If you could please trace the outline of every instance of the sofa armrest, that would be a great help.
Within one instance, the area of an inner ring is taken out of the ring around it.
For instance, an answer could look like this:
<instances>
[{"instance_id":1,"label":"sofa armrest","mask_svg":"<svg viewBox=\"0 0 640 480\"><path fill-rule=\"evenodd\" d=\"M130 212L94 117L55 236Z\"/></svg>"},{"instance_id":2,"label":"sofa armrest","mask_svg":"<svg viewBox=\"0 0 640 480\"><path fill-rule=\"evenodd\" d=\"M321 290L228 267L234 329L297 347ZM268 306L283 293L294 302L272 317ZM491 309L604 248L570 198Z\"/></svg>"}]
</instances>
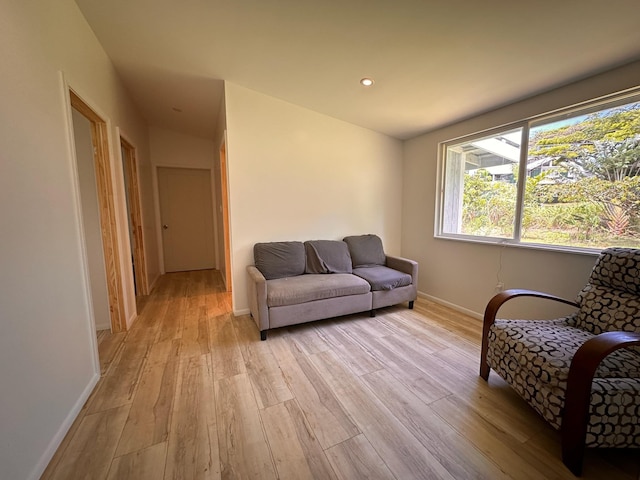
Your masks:
<instances>
[{"instance_id":1,"label":"sofa armrest","mask_svg":"<svg viewBox=\"0 0 640 480\"><path fill-rule=\"evenodd\" d=\"M395 270L411 275L412 279L412 283L417 289L418 273L418 263L415 261L401 257L386 255L386 266Z\"/></svg>"},{"instance_id":2,"label":"sofa armrest","mask_svg":"<svg viewBox=\"0 0 640 480\"><path fill-rule=\"evenodd\" d=\"M269 329L269 322L267 300L267 285L266 280L262 273L253 265L247 266L247 274L249 305L252 317L261 332Z\"/></svg>"}]
</instances>

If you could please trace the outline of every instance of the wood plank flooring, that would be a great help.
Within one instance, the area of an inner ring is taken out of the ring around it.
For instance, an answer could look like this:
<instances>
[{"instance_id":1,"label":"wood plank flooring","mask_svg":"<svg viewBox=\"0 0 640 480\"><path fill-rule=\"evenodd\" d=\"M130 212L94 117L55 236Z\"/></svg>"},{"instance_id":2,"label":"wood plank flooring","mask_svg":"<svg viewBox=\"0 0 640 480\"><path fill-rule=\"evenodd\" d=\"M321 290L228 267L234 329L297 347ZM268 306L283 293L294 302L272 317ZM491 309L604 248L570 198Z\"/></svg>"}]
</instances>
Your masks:
<instances>
[{"instance_id":1,"label":"wood plank flooring","mask_svg":"<svg viewBox=\"0 0 640 480\"><path fill-rule=\"evenodd\" d=\"M413 311L402 305L379 310L375 319L365 313L272 331L263 343L251 316L233 317L229 294L223 292L220 274L216 270L168 274L160 279L153 293L142 302L139 316L129 333L98 332L102 377L44 473L42 479L295 479L575 479L560 461L560 437L493 372L488 384L478 377L481 322L420 298ZM583 479L640 479L640 452L636 450L587 450Z\"/></svg>"}]
</instances>

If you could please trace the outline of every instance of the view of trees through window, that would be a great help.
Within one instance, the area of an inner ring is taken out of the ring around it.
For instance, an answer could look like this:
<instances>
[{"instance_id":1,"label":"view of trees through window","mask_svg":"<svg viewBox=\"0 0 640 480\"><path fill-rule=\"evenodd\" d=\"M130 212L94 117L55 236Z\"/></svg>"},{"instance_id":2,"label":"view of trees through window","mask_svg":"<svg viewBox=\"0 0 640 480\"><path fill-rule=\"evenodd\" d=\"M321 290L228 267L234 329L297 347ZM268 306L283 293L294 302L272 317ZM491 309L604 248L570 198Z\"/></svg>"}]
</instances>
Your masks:
<instances>
[{"instance_id":1,"label":"view of trees through window","mask_svg":"<svg viewBox=\"0 0 640 480\"><path fill-rule=\"evenodd\" d=\"M441 233L479 237L514 239L527 243L593 248L612 246L640 247L640 101L630 103L532 124L478 139L446 146L441 223ZM523 129L528 142L524 168L520 168ZM518 180L521 171L526 173L522 197L518 201Z\"/></svg>"}]
</instances>

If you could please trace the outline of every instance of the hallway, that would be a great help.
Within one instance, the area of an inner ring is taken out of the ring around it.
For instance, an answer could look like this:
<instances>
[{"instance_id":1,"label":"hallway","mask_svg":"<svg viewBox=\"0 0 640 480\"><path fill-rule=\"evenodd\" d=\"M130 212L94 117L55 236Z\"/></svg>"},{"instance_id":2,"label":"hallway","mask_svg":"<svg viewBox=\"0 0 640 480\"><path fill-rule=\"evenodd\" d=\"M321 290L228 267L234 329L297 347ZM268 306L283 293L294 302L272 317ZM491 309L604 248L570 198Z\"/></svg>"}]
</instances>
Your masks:
<instances>
[{"instance_id":1,"label":"hallway","mask_svg":"<svg viewBox=\"0 0 640 480\"><path fill-rule=\"evenodd\" d=\"M211 469L210 460L204 453L210 448L206 434L194 438L192 434L208 423L215 424L215 418L205 418L213 404L206 404L214 392L205 389L213 386L212 366L225 362L227 348L231 345L237 349L231 323L231 294L224 292L220 272L213 270L166 274L160 278L152 294L142 302L139 316L129 332L112 334L107 331L97 332L102 377L44 474L42 478L69 479L102 478L120 478L161 479L164 474L164 462L168 446L173 460L167 464L167 478L200 478L188 468L197 468L201 465L182 455L196 455L206 463L202 470ZM210 341L217 346L210 350Z\"/></svg>"}]
</instances>

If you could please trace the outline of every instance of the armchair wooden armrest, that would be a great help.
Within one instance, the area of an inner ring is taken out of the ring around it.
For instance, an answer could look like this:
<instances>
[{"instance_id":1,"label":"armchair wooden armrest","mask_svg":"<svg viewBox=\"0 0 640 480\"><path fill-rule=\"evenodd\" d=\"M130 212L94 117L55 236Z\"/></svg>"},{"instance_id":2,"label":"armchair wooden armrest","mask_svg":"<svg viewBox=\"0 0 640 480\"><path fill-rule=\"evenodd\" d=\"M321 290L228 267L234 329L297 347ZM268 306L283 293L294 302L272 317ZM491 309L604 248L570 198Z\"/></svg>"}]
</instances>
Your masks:
<instances>
[{"instance_id":1,"label":"armchair wooden armrest","mask_svg":"<svg viewBox=\"0 0 640 480\"><path fill-rule=\"evenodd\" d=\"M498 311L502 305L513 298L522 297L532 297L555 301L576 307L580 306L576 302L553 295L547 293L524 289L509 289L496 294L488 303L484 314L482 340L480 375L484 380L488 380L490 369L486 361L488 348L488 336L489 330L496 320L496 316Z\"/></svg>"},{"instance_id":2,"label":"armchair wooden armrest","mask_svg":"<svg viewBox=\"0 0 640 480\"><path fill-rule=\"evenodd\" d=\"M602 333L588 340L576 351L570 366L567 383L564 409L561 427L562 451L562 459L565 464L575 475L580 476L582 469L582 461L584 453L592 383L596 370L603 359L610 354L619 349L640 345L640 333L617 331Z\"/></svg>"}]
</instances>

